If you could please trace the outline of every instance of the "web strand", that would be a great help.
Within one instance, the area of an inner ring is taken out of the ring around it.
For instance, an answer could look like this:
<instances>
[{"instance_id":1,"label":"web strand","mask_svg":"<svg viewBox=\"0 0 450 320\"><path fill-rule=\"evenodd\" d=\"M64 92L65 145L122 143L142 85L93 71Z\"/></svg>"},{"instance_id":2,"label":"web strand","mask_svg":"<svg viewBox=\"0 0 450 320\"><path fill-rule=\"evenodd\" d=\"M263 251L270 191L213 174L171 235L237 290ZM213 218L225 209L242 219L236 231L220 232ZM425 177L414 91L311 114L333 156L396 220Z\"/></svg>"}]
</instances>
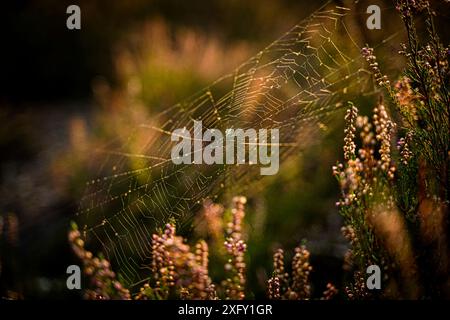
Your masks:
<instances>
[{"instance_id":1,"label":"web strand","mask_svg":"<svg viewBox=\"0 0 450 320\"><path fill-rule=\"evenodd\" d=\"M172 145L170 134L177 128L192 128L193 120L201 120L205 129L216 128L223 131L229 128L280 129L280 158L281 164L307 143L308 137L312 135L351 99L370 90L370 74L365 70L356 40L351 37L345 24L345 19L350 13L350 9L326 5L230 73L222 77L200 92L160 113L152 123L138 126L130 139L135 135L148 136L148 142L141 148L141 152L130 151L127 145L112 149L98 150L105 158L99 177L89 182L78 212L81 219L85 222L84 233L89 240L100 244L108 258L118 265L125 279L133 283L141 280L140 270L147 268L150 253L150 236L155 227L175 218L182 224L194 214L205 198L215 199L229 186L250 186L250 181L259 179L259 165L175 165L170 159Z\"/></svg>"}]
</instances>

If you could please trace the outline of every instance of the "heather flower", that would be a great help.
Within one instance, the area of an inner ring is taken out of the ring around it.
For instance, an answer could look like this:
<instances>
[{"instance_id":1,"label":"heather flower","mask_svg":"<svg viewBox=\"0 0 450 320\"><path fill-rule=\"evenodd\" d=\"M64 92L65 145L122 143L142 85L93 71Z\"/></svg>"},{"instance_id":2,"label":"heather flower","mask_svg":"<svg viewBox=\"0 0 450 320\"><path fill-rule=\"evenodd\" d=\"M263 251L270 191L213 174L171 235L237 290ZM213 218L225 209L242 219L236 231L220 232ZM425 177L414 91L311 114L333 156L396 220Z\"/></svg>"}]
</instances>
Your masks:
<instances>
[{"instance_id":1,"label":"heather flower","mask_svg":"<svg viewBox=\"0 0 450 320\"><path fill-rule=\"evenodd\" d=\"M411 84L411 80L407 77L403 77L397 81L394 86L394 94L401 113L407 118L407 124L411 126L419 119L418 117L417 104L421 102L421 98L417 94L412 88Z\"/></svg>"},{"instance_id":2,"label":"heather flower","mask_svg":"<svg viewBox=\"0 0 450 320\"><path fill-rule=\"evenodd\" d=\"M297 294L297 299L309 299L310 295L310 290L309 277L312 267L309 263L309 258L310 254L304 245L295 248L295 253L292 264L292 276L293 280L292 287L292 291Z\"/></svg>"},{"instance_id":3,"label":"heather flower","mask_svg":"<svg viewBox=\"0 0 450 320\"><path fill-rule=\"evenodd\" d=\"M380 146L379 153L381 158L379 167L382 171L386 172L389 179L392 180L394 177L395 167L391 163L391 141L392 135L395 125L390 119L383 104L380 103L377 107L374 108L373 122L375 127L376 135L376 139L380 142Z\"/></svg>"},{"instance_id":4,"label":"heather flower","mask_svg":"<svg viewBox=\"0 0 450 320\"><path fill-rule=\"evenodd\" d=\"M178 291L179 297L186 299L208 299L215 296L215 291L208 273L208 245L203 241L197 243L194 253L190 251L190 247L185 243L183 237L176 236L175 225L168 223L162 235L154 234L152 238L152 263L153 277L155 281L155 290L157 294L164 298L168 298L172 290Z\"/></svg>"},{"instance_id":5,"label":"heather flower","mask_svg":"<svg viewBox=\"0 0 450 320\"><path fill-rule=\"evenodd\" d=\"M358 109L354 105L350 103L351 107L347 111L345 117L346 125L344 133L345 133L344 144L344 159L346 160L355 159L355 152L356 146L354 141L356 129L355 126L356 119L358 115Z\"/></svg>"},{"instance_id":6,"label":"heather flower","mask_svg":"<svg viewBox=\"0 0 450 320\"><path fill-rule=\"evenodd\" d=\"M206 242L202 240L196 244L196 249L195 253L196 257L196 261L198 265L206 269L208 269L208 254L209 256L208 246Z\"/></svg>"},{"instance_id":7,"label":"heather flower","mask_svg":"<svg viewBox=\"0 0 450 320\"><path fill-rule=\"evenodd\" d=\"M353 284L350 285L345 287L345 291L347 296L349 300L359 300L368 298L369 294L369 293L366 286L366 281L362 272L358 271L357 270L354 274L354 280Z\"/></svg>"},{"instance_id":8,"label":"heather flower","mask_svg":"<svg viewBox=\"0 0 450 320\"><path fill-rule=\"evenodd\" d=\"M198 299L215 299L216 297L215 287L212 283L210 278L208 274L208 266L209 262L208 258L209 252L207 242L203 241L203 240L196 244L195 257L195 261L196 263L193 267L193 280L191 286L191 298Z\"/></svg>"},{"instance_id":9,"label":"heather flower","mask_svg":"<svg viewBox=\"0 0 450 320\"><path fill-rule=\"evenodd\" d=\"M412 132L408 132L406 136L399 139L397 146L400 152L400 160L403 165L408 165L409 162L413 155L412 151L410 149L410 142L412 138Z\"/></svg>"},{"instance_id":10,"label":"heather flower","mask_svg":"<svg viewBox=\"0 0 450 320\"><path fill-rule=\"evenodd\" d=\"M302 300L309 299L311 294L311 289L309 281L309 276L312 269L311 265L309 263L309 258L310 254L304 245L295 248L295 254L292 261L292 266L291 283L289 280L289 274L285 271L284 264L284 255L282 249L277 249L273 257L273 264L274 268L273 277L268 280L268 297L271 299L280 299L280 298L292 300Z\"/></svg>"},{"instance_id":11,"label":"heather flower","mask_svg":"<svg viewBox=\"0 0 450 320\"><path fill-rule=\"evenodd\" d=\"M377 60L376 56L374 54L373 48L367 47L363 47L361 51L361 52L363 56L369 64L369 66L375 78L376 83L381 87L383 86L388 87L390 83L386 75L383 75L380 70Z\"/></svg>"},{"instance_id":12,"label":"heather flower","mask_svg":"<svg viewBox=\"0 0 450 320\"><path fill-rule=\"evenodd\" d=\"M277 300L281 299L280 292L280 279L276 276L271 278L268 280L268 298L273 300Z\"/></svg>"},{"instance_id":13,"label":"heather flower","mask_svg":"<svg viewBox=\"0 0 450 320\"><path fill-rule=\"evenodd\" d=\"M337 295L338 291L334 285L330 283L328 283L326 287L326 289L323 293L321 300L330 300L334 298Z\"/></svg>"},{"instance_id":14,"label":"heather flower","mask_svg":"<svg viewBox=\"0 0 450 320\"><path fill-rule=\"evenodd\" d=\"M229 256L228 262L225 266L225 269L230 276L225 282L226 299L244 299L245 295L244 290L246 281L245 274L246 266L244 256L246 249L246 244L242 238L242 222L246 212L244 210L246 201L246 197L233 197L232 220L228 225L227 232L228 236L224 243L225 248Z\"/></svg>"},{"instance_id":15,"label":"heather flower","mask_svg":"<svg viewBox=\"0 0 450 320\"><path fill-rule=\"evenodd\" d=\"M344 237L348 240L351 245L355 245L358 241L354 228L350 225L346 226L341 227L341 231Z\"/></svg>"},{"instance_id":16,"label":"heather flower","mask_svg":"<svg viewBox=\"0 0 450 320\"><path fill-rule=\"evenodd\" d=\"M372 197L380 184L380 178L379 173L382 172L388 180L393 180L396 168L393 164L391 157L391 140L395 125L391 120L383 104L381 103L374 108L373 122L371 123L367 116L357 116L355 112L354 126L347 125L348 129L346 137L344 151L345 163L333 166L333 174L338 180L342 194L341 198L336 204L341 207L348 207L356 205L368 197ZM355 152L349 138L355 135L356 129L359 130L362 143L362 147ZM379 159L376 159L375 149L379 144ZM350 112L347 112L346 121L348 122ZM347 153L351 151L351 156Z\"/></svg>"},{"instance_id":17,"label":"heather flower","mask_svg":"<svg viewBox=\"0 0 450 320\"><path fill-rule=\"evenodd\" d=\"M168 223L164 232L162 235L154 234L152 236L152 261L151 268L153 272L153 277L155 280L155 286L156 290L160 291L163 296L168 296L169 292L169 289L175 285L175 269L173 260L169 252L166 247L166 242L172 241L175 233L174 226Z\"/></svg>"},{"instance_id":18,"label":"heather flower","mask_svg":"<svg viewBox=\"0 0 450 320\"><path fill-rule=\"evenodd\" d=\"M192 253L182 237L176 235L174 224L167 224L166 228L161 236L153 234L153 255L154 277L156 280L156 286L164 296L168 297L171 287L179 291L180 296L189 299L206 299L212 295L211 279L208 274L208 245L203 241L196 245L195 253Z\"/></svg>"},{"instance_id":19,"label":"heather flower","mask_svg":"<svg viewBox=\"0 0 450 320\"><path fill-rule=\"evenodd\" d=\"M280 248L275 251L275 252L273 256L273 263L274 275L278 278L280 283L283 288L287 288L288 286L289 279L289 275L286 271L284 265L284 251Z\"/></svg>"},{"instance_id":20,"label":"heather flower","mask_svg":"<svg viewBox=\"0 0 450 320\"><path fill-rule=\"evenodd\" d=\"M333 167L333 173L339 182L342 195L338 203L345 225L341 228L342 233L352 247L347 252L344 259L344 269L350 272L354 267L361 270L362 266L371 264L374 258L382 260L382 253L380 245L375 238L374 231L368 220L371 206L377 201L382 201L391 207L395 205L392 195L386 191L386 183L393 180L396 169L391 158L391 141L395 126L391 120L383 104L379 103L374 109L372 119L366 116L357 116L355 126L359 132L362 145L356 152L356 156L342 164ZM354 285L349 285L346 291L349 297L363 297L365 293L361 287L359 276L355 276Z\"/></svg>"},{"instance_id":21,"label":"heather flower","mask_svg":"<svg viewBox=\"0 0 450 320\"><path fill-rule=\"evenodd\" d=\"M334 174L337 178L340 184L343 198L336 205L343 206L347 206L357 200L358 196L358 191L361 185L361 173L363 169L362 163L359 158L347 161L347 166L344 170L342 165L340 165L333 167Z\"/></svg>"},{"instance_id":22,"label":"heather flower","mask_svg":"<svg viewBox=\"0 0 450 320\"><path fill-rule=\"evenodd\" d=\"M84 273L89 277L92 288L85 290L85 298L92 300L107 300L112 299L127 300L132 299L128 289L124 288L120 282L116 278L116 274L111 270L111 266L108 260L100 257L95 257L91 252L86 250L84 241L81 239L81 235L75 224L69 233L68 238L73 251L83 263Z\"/></svg>"},{"instance_id":23,"label":"heather flower","mask_svg":"<svg viewBox=\"0 0 450 320\"><path fill-rule=\"evenodd\" d=\"M356 127L361 130L360 131L360 136L362 143L362 145L366 148L358 150L360 155L361 151L362 150L367 151L368 148L370 150L371 147L376 144L376 141L375 136L372 129L373 127L372 123L370 122L368 117L366 116L358 116L356 122Z\"/></svg>"}]
</instances>

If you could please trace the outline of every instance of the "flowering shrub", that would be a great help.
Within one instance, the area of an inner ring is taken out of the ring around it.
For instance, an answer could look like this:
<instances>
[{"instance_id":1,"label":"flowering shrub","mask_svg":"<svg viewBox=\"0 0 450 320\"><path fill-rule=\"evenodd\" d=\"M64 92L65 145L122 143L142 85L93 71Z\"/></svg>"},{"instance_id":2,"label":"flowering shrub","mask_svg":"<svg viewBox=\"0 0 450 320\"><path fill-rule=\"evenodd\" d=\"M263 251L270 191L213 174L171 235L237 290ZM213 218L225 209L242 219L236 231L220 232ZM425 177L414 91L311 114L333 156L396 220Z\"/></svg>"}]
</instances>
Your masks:
<instances>
[{"instance_id":1,"label":"flowering shrub","mask_svg":"<svg viewBox=\"0 0 450 320\"><path fill-rule=\"evenodd\" d=\"M309 280L309 276L312 269L311 265L309 263L310 252L303 245L296 248L294 257L292 263L292 274L290 277L284 267L284 253L282 249L278 249L275 253L273 259L274 273L273 277L268 280L268 298L273 299L306 300L310 298L311 290Z\"/></svg>"},{"instance_id":2,"label":"flowering shrub","mask_svg":"<svg viewBox=\"0 0 450 320\"><path fill-rule=\"evenodd\" d=\"M116 274L111 270L111 266L108 260L102 257L95 257L92 252L89 251L84 248L84 242L81 238L80 232L74 223L68 235L69 241L76 256L82 261L84 273L89 277L90 281L89 285L90 289L85 290L85 299L106 300L112 299L129 300L130 298L130 294L128 290L124 288L120 282L116 278Z\"/></svg>"},{"instance_id":3,"label":"flowering shrub","mask_svg":"<svg viewBox=\"0 0 450 320\"><path fill-rule=\"evenodd\" d=\"M212 283L208 273L209 253L208 244L202 240L197 243L193 251L183 238L177 235L174 223L167 223L163 232L152 234L152 255L151 268L152 274L149 281L139 291L134 298L139 300L154 299L217 299L216 285ZM233 201L232 220L228 225L226 232L228 236L224 243L228 258L227 262L224 267L229 276L222 284L226 299L245 299L245 266L244 255L247 246L241 236L242 228L242 220L245 215L244 206L246 202L246 197L235 197ZM109 262L103 258L93 257L92 253L84 249L84 241L80 238L80 234L75 225L69 233L69 240L75 253L83 262L85 275L89 276L92 289L86 290L85 299L130 299L130 294L128 290L124 289L116 277L115 273L111 271Z\"/></svg>"},{"instance_id":4,"label":"flowering shrub","mask_svg":"<svg viewBox=\"0 0 450 320\"><path fill-rule=\"evenodd\" d=\"M365 268L373 263L379 265L384 272L383 296L392 298L449 297L448 231L449 163L450 124L448 83L450 79L448 64L450 51L441 44L434 28L432 11L426 1L414 1L402 0L397 2L397 6L406 27L408 44L403 44L401 53L408 59L408 66L403 75L392 87L387 77L381 73L373 48L363 48L362 53L369 64L376 83L388 92L389 104L380 101L373 111L373 117L358 116L358 109L351 104L347 112L344 146L344 162L333 167L333 173L339 182L342 196L337 204L344 219L342 232L351 245L351 250L346 256L346 261L353 265L355 279L346 287L347 297L352 298L369 298L372 294L367 291L364 280ZM425 17L429 38L425 44L420 44L413 17L420 13ZM399 135L396 152L392 147L394 138ZM399 120L395 125L390 114L399 115ZM389 113L388 104L393 107ZM360 147L355 147L358 140ZM356 134L359 130L359 140Z\"/></svg>"},{"instance_id":5,"label":"flowering shrub","mask_svg":"<svg viewBox=\"0 0 450 320\"><path fill-rule=\"evenodd\" d=\"M134 299L138 300L157 299L187 299L214 300L219 298L216 288L208 274L209 252L207 243L201 239L196 245L193 251L183 238L177 235L174 223L167 223L163 232L152 234L152 256L151 269L152 273L149 281L140 288ZM224 293L222 298L237 300L245 298L246 270L245 258L246 244L242 236L242 221L245 215L246 197L233 197L232 221L227 224L226 232L227 236L224 245L227 259L224 268L228 278L222 281L220 291ZM284 269L284 254L282 248L276 251L273 258L274 274L268 281L268 299L308 300L311 295L311 288L309 277L312 267L309 262L310 252L302 245L294 249L295 253L292 262L292 272L290 276ZM110 263L104 258L94 257L92 253L84 249L84 243L76 226L74 224L72 229L69 233L69 240L75 253L83 262L85 275L90 278L90 288L85 291L85 299L131 299L130 292L124 288L116 278L116 274L110 269ZM330 300L339 292L330 282L326 288L321 299Z\"/></svg>"}]
</instances>

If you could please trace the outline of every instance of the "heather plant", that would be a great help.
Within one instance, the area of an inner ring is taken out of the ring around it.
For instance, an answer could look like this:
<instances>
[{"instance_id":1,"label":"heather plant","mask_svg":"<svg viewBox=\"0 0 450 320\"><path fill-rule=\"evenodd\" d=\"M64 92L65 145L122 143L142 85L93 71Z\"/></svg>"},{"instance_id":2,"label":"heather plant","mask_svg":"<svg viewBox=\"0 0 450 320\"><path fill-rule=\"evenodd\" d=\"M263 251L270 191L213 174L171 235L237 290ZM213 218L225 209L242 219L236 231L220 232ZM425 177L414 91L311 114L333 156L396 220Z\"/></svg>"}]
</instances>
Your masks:
<instances>
[{"instance_id":1,"label":"heather plant","mask_svg":"<svg viewBox=\"0 0 450 320\"><path fill-rule=\"evenodd\" d=\"M246 202L246 197L233 197L232 220L227 227L227 237L224 243L227 252L228 258L227 264L224 266L228 276L224 283L226 297L230 299L239 300L245 298L245 275L246 267L244 255L247 247L245 242L242 238L242 221L245 216L244 206Z\"/></svg>"},{"instance_id":2,"label":"heather plant","mask_svg":"<svg viewBox=\"0 0 450 320\"><path fill-rule=\"evenodd\" d=\"M399 166L398 185L396 189L397 202L407 218L414 240L417 245L417 261L423 282L423 295L427 297L449 297L448 233L449 229L448 214L449 195L450 125L450 98L448 85L450 81L449 59L450 55L449 47L440 41L433 20L434 13L427 1L398 1L397 6L405 25L407 33L407 44L402 46L402 54L406 57L408 64L403 76L389 92L394 105L400 116L403 138L400 142L401 162ZM418 14L425 18L426 36L422 38L418 34L415 20Z\"/></svg>"},{"instance_id":3,"label":"heather plant","mask_svg":"<svg viewBox=\"0 0 450 320\"><path fill-rule=\"evenodd\" d=\"M227 278L221 284L221 288L216 288L208 274L209 256L208 242L201 240L197 243L193 253L183 238L175 235L175 225L169 223L161 234L152 234L152 284L148 284L141 289L138 298L165 299L170 298L193 299L218 299L218 290L225 299L245 299L246 269L245 258L246 244L242 236L242 224L245 214L244 208L246 201L246 197L234 197L231 213L231 220L227 225L226 232L227 236L224 242L227 261L224 267ZM216 220L216 214L222 210L218 205L210 203L204 207L206 215L213 215ZM213 229L217 233L217 226L221 223L217 222Z\"/></svg>"},{"instance_id":4,"label":"heather plant","mask_svg":"<svg viewBox=\"0 0 450 320\"><path fill-rule=\"evenodd\" d=\"M84 299L97 300L128 300L131 298L129 290L125 288L117 278L116 273L111 268L110 262L102 256L95 256L92 252L85 249L85 243L77 226L74 223L68 235L69 242L75 255L82 261L84 274L89 277L89 289L85 290L84 295Z\"/></svg>"},{"instance_id":5,"label":"heather plant","mask_svg":"<svg viewBox=\"0 0 450 320\"><path fill-rule=\"evenodd\" d=\"M402 44L401 54L406 57L408 64L401 78L392 85L387 76L383 75L372 48L363 48L362 53L371 68L375 82L386 91L390 101L380 101L374 109L372 120L365 116L358 116L358 109L350 105L345 118L346 122L344 145L344 162L333 167L333 172L339 182L342 196L337 204L344 219L343 235L350 242L351 250L346 256L346 268L353 270L353 279L345 289L349 299L371 298L374 294L368 292L364 280L364 270L368 265L377 264L383 269L383 296L393 298L448 297L449 274L448 255L448 184L450 128L449 121L449 49L443 46L438 37L433 22L433 13L427 1L397 1L397 6L405 25L407 33L407 44ZM418 15L424 18L427 29L426 39L419 38L415 22ZM397 124L392 120L394 116L398 118ZM397 138L397 148L393 147ZM359 131L358 140L355 132Z\"/></svg>"},{"instance_id":6,"label":"heather plant","mask_svg":"<svg viewBox=\"0 0 450 320\"><path fill-rule=\"evenodd\" d=\"M355 280L358 280L360 273L365 272L365 268L370 265L376 264L388 269L391 263L386 258L385 248L381 244L375 233L375 229L371 222L376 220L374 209L378 203L383 203L388 211L394 207L394 200L390 190L396 169L392 162L390 145L393 132L395 126L387 113L385 106L381 102L374 108L372 119L358 115L358 110L351 102L345 117L346 123L344 143L344 163L339 163L333 167L333 173L339 183L341 191L341 197L337 204L344 221L344 225L341 230L343 235L351 245L351 250L347 255L347 261L351 256L352 263L356 269L355 274ZM360 148L356 147L356 135L359 131ZM360 299L365 294L359 294Z\"/></svg>"},{"instance_id":7,"label":"heather plant","mask_svg":"<svg viewBox=\"0 0 450 320\"><path fill-rule=\"evenodd\" d=\"M190 246L186 244L183 238L175 235L175 225L169 223L161 234L153 234L152 239L152 273L153 289L149 286L142 291L150 298L166 299L171 298L196 299L210 299L216 297L215 289L208 274L208 247L205 241L201 241L196 244L194 252L191 252Z\"/></svg>"},{"instance_id":8,"label":"heather plant","mask_svg":"<svg viewBox=\"0 0 450 320\"><path fill-rule=\"evenodd\" d=\"M310 253L303 244L295 248L295 253L292 262L292 270L290 275L284 267L284 252L282 249L278 249L274 254L273 259L273 268L274 266L273 276L268 281L268 297L272 299L306 300L310 298L311 290L309 279L310 273L312 271L312 267L309 262Z\"/></svg>"},{"instance_id":9,"label":"heather plant","mask_svg":"<svg viewBox=\"0 0 450 320\"><path fill-rule=\"evenodd\" d=\"M304 244L295 248L291 268L291 274L286 270L284 260L284 251L280 248L276 250L273 256L273 270L272 277L267 280L267 298L274 300L278 300L282 299L287 300L307 300L311 299L312 293L310 279L310 275L313 269L310 263L310 253ZM332 283L327 283L326 288L322 295L321 300L331 300L337 295L338 291Z\"/></svg>"},{"instance_id":10,"label":"heather plant","mask_svg":"<svg viewBox=\"0 0 450 320\"><path fill-rule=\"evenodd\" d=\"M225 299L245 299L246 269L245 258L246 244L242 236L242 224L245 214L246 197L234 197L231 213L231 220L227 225L225 232L227 236L224 244L226 255L226 263L224 267L227 277L221 284L221 288L216 288L209 275L209 247L206 241L202 240L198 241L192 250L185 238L177 235L174 222L167 223L163 229L153 234L151 238L152 256L150 267L151 273L149 279L139 290L133 298L137 300L159 299L181 299L214 300L219 298L218 290ZM84 242L75 224L69 234L69 241L75 254L83 263L84 273L89 279L90 288L85 291L85 299L131 299L130 292L122 286L115 273L111 270L109 261L102 257L94 257L92 253L84 248ZM217 204L209 203L206 207L206 213L212 214L209 210L223 210Z\"/></svg>"},{"instance_id":11,"label":"heather plant","mask_svg":"<svg viewBox=\"0 0 450 320\"><path fill-rule=\"evenodd\" d=\"M247 246L243 236L243 220L245 216L246 197L233 197L233 205L231 211L231 220L226 225L225 231L226 237L224 242L226 262L224 266L226 277L218 287L213 283L209 274L209 248L207 242L203 240L198 241L192 250L185 238L177 235L174 221L166 224L164 230L160 230L151 236L152 256L150 268L151 272L149 279L134 296L135 300L160 299L189 299L212 300L221 298L225 299L240 300L245 298L246 288L246 271L245 254ZM306 300L311 298L310 273L313 269L309 262L310 252L302 245L295 248L290 275L284 268L284 253L282 249L278 249L274 255L274 274L268 281L268 298L273 299ZM124 288L116 275L111 269L109 261L102 257L94 257L92 253L86 250L80 233L74 223L69 235L69 241L75 254L83 261L84 273L89 279L89 289L85 290L85 299L131 299L130 292ZM326 288L321 299L328 300L333 298L338 291L330 282ZM208 202L206 210L217 209L221 206Z\"/></svg>"},{"instance_id":12,"label":"heather plant","mask_svg":"<svg viewBox=\"0 0 450 320\"><path fill-rule=\"evenodd\" d=\"M450 153L449 149L450 139L450 98L448 85L450 80L449 64L450 52L449 47L442 44L437 34L433 19L434 13L426 1L413 2L399 1L397 5L407 30L407 45L403 45L402 53L408 61L408 67L402 77L390 93L395 106L400 113L404 136L400 144L402 155L402 173L399 177L398 200L403 211L407 213L410 225L420 237L417 241L421 248L418 259L427 287L424 292L431 296L449 296L448 286L449 282L448 241L449 167ZM416 27L415 18L419 14L424 15L427 31L425 39L420 38ZM409 190L408 186L415 187Z\"/></svg>"}]
</instances>

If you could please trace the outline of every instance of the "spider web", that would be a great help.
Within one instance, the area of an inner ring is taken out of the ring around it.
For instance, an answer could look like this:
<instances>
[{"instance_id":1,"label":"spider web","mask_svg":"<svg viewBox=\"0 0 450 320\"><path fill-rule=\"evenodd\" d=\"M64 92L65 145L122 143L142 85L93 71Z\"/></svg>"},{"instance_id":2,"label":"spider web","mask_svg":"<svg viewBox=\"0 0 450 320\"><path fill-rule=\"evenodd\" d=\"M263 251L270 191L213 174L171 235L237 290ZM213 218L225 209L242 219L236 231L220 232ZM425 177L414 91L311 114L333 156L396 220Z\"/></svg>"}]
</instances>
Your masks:
<instances>
[{"instance_id":1,"label":"spider web","mask_svg":"<svg viewBox=\"0 0 450 320\"><path fill-rule=\"evenodd\" d=\"M228 190L236 194L260 177L260 165L174 165L170 157L174 142L169 138L174 129L186 127L192 132L193 120L202 120L204 129L216 128L223 132L228 128L279 129L280 164L306 144L309 137L330 120L332 115L345 106L345 101L373 90L370 74L364 69L364 63L360 55L360 47L348 32L346 20L351 13L349 8L328 5L322 7L271 44L234 70L191 97L167 109L155 117L148 123L138 126L124 145L112 145L104 153L104 160L97 178L87 184L86 192L81 201L78 214L84 223L84 235L91 242L102 246L103 251L112 262L118 265L120 272L130 284L142 279L142 271L148 266L151 253L151 235L155 227L173 218L183 225L200 207L204 198L214 199ZM139 152L128 150L139 143Z\"/></svg>"}]
</instances>

